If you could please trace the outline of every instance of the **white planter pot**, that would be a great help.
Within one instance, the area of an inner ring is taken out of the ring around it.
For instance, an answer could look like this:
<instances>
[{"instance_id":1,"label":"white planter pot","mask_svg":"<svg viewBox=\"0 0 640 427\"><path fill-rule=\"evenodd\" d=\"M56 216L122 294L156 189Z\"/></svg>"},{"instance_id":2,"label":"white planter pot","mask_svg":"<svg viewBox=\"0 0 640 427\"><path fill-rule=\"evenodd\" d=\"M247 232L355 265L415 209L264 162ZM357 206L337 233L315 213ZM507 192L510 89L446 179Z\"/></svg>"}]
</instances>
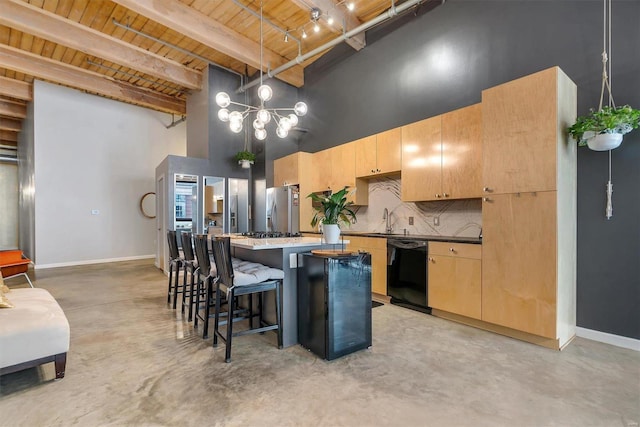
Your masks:
<instances>
[{"instance_id":1,"label":"white planter pot","mask_svg":"<svg viewBox=\"0 0 640 427\"><path fill-rule=\"evenodd\" d=\"M250 168L250 166L254 164L254 162L249 160L240 160L239 159L238 164L240 164L242 168L246 169Z\"/></svg>"},{"instance_id":2,"label":"white planter pot","mask_svg":"<svg viewBox=\"0 0 640 427\"><path fill-rule=\"evenodd\" d=\"M606 151L611 150L617 148L621 143L624 135L617 133L603 133L595 136L587 140L588 147L592 150L597 151Z\"/></svg>"},{"instance_id":3,"label":"white planter pot","mask_svg":"<svg viewBox=\"0 0 640 427\"><path fill-rule=\"evenodd\" d=\"M323 234L325 242L329 244L334 244L339 243L340 234L341 230L337 224L323 224Z\"/></svg>"}]
</instances>

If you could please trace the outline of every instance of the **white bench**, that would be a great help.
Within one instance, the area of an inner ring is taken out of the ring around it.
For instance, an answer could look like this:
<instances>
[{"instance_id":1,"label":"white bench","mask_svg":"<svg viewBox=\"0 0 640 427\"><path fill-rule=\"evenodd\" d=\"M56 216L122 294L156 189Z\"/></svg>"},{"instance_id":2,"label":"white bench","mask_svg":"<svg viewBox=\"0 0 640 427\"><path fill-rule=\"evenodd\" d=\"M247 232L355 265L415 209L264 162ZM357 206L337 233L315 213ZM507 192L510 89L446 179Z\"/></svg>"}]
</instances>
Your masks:
<instances>
[{"instance_id":1,"label":"white bench","mask_svg":"<svg viewBox=\"0 0 640 427\"><path fill-rule=\"evenodd\" d=\"M14 372L49 362L54 362L56 379L61 379L65 376L66 356L69 349L70 335L70 329L66 316L57 302L47 290L39 288L22 288L11 290L6 296L15 308L0 309L0 375Z\"/></svg>"}]
</instances>

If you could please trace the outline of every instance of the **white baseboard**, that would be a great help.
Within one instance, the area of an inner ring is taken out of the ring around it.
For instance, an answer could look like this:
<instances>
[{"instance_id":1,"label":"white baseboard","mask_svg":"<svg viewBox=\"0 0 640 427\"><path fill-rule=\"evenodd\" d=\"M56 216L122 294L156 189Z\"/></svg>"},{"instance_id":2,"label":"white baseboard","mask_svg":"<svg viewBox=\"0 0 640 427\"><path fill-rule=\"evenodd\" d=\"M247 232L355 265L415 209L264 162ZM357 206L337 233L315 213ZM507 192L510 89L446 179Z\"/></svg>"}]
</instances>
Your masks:
<instances>
[{"instance_id":1,"label":"white baseboard","mask_svg":"<svg viewBox=\"0 0 640 427\"><path fill-rule=\"evenodd\" d=\"M576 336L612 345L637 351L640 351L640 340L636 339L612 334L589 329L578 327L576 327Z\"/></svg>"},{"instance_id":2,"label":"white baseboard","mask_svg":"<svg viewBox=\"0 0 640 427\"><path fill-rule=\"evenodd\" d=\"M146 255L126 257L116 258L100 259L77 261L61 263L43 264L38 264L34 265L34 270L43 269L63 267L84 265L106 263L126 261L138 260L155 258L155 254L150 255Z\"/></svg>"}]
</instances>

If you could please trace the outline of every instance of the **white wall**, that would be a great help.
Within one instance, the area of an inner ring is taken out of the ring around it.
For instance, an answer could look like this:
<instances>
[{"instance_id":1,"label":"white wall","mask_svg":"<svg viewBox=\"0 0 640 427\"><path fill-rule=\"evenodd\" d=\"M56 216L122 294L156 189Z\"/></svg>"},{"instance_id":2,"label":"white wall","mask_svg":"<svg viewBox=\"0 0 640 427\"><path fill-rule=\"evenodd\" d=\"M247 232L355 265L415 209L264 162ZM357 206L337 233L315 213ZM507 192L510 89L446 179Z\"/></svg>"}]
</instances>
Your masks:
<instances>
[{"instance_id":1,"label":"white wall","mask_svg":"<svg viewBox=\"0 0 640 427\"><path fill-rule=\"evenodd\" d=\"M145 192L155 191L155 167L169 154L184 156L186 152L186 127L184 122L170 129L164 127L172 122L170 115L88 94L68 88L39 81L34 82L35 196L35 260L37 268L146 257L152 257L155 252L155 220L144 218L139 209L139 200ZM99 210L99 215L92 215L92 210Z\"/></svg>"}]
</instances>

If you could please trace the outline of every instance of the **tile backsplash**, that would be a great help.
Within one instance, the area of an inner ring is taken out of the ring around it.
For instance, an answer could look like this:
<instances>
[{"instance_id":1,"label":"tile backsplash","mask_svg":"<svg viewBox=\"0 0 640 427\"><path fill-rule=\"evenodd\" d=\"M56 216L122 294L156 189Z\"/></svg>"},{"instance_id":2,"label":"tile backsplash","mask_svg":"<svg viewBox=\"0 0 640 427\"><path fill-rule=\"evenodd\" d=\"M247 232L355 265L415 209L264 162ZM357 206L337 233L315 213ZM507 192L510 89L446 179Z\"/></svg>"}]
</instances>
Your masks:
<instances>
[{"instance_id":1,"label":"tile backsplash","mask_svg":"<svg viewBox=\"0 0 640 427\"><path fill-rule=\"evenodd\" d=\"M399 177L384 177L369 180L369 206L356 207L357 223L351 225L350 231L385 232L386 221L383 217L385 207L390 212L392 233L403 233L405 229L408 234L453 236L477 238L482 228L481 199L473 199L425 202L402 202L400 185L401 181ZM409 217L413 217L413 225L409 225Z\"/></svg>"}]
</instances>

